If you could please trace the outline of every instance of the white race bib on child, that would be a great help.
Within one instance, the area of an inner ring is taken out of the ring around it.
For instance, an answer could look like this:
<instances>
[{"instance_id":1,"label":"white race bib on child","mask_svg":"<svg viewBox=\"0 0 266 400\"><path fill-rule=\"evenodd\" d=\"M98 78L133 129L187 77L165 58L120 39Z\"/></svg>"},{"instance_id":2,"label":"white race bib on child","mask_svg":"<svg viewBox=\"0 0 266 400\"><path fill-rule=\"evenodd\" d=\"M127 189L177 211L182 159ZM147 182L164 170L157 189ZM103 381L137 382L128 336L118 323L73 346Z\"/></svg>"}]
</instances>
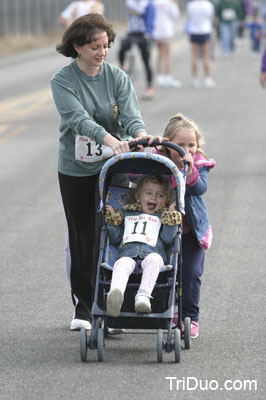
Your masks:
<instances>
[{"instance_id":1,"label":"white race bib on child","mask_svg":"<svg viewBox=\"0 0 266 400\"><path fill-rule=\"evenodd\" d=\"M75 159L81 161L90 163L100 161L110 157L113 156L113 152L111 148L102 144L98 144L92 139L86 136L80 135L76 135L75 144Z\"/></svg>"},{"instance_id":2,"label":"white race bib on child","mask_svg":"<svg viewBox=\"0 0 266 400\"><path fill-rule=\"evenodd\" d=\"M124 223L125 226L123 238L123 243L134 242L140 242L148 244L153 247L156 246L161 225L161 221L160 221L159 217L153 215L145 214L133 216L126 216Z\"/></svg>"}]
</instances>

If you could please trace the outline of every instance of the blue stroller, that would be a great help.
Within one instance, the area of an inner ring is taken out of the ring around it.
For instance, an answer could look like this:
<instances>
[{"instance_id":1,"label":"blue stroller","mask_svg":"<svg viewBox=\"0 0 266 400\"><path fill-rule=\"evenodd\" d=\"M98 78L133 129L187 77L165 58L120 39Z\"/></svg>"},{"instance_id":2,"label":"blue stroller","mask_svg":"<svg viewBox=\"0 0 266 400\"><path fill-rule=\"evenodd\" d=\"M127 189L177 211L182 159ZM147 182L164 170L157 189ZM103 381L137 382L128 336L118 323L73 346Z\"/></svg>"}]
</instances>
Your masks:
<instances>
[{"instance_id":1,"label":"blue stroller","mask_svg":"<svg viewBox=\"0 0 266 400\"><path fill-rule=\"evenodd\" d=\"M135 313L134 301L140 282L140 276L137 268L128 281L120 316L116 318L108 316L106 310L106 300L110 287L112 272L112 268L117 256L117 249L110 245L106 223L102 227L93 306L92 311L92 326L89 338L85 329L80 330L80 355L83 362L87 361L87 349L97 349L98 361L103 361L104 353L105 339L108 335L108 328L123 329L157 329L157 339L156 346L158 362L163 362L163 350L169 353L174 350L174 362L180 362L181 356L182 289L182 258L181 245L182 223L180 223L174 244L169 251L169 265L162 268L153 291L152 310L150 314ZM184 206L185 184L187 164L182 174L170 159L162 155L149 152L133 152L111 157L104 165L99 176L99 183L101 199L100 211L104 211L106 203L117 209L121 209L126 202L132 190L132 176L138 176L146 175L153 171L169 177L176 182L175 198L177 210L184 214ZM189 349L191 344L190 327L190 318L186 317L184 323L184 348ZM185 153L182 148L170 142L154 140L151 147L161 145L177 150L182 157ZM175 327L173 322L175 305L178 304L178 319ZM148 140L142 140L137 143L147 148ZM136 142L129 142L129 148L136 148ZM166 341L164 341L164 330L167 330ZM121 185L126 176L125 186Z\"/></svg>"}]
</instances>

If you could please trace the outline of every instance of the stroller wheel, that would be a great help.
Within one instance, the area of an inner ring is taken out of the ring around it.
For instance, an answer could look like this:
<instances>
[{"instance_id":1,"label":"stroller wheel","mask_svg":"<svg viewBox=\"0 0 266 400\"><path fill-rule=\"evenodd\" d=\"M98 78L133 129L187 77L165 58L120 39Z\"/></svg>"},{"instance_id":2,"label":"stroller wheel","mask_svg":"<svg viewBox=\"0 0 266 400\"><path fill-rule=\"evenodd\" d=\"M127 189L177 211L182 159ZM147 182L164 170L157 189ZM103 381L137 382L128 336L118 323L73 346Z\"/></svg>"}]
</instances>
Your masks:
<instances>
[{"instance_id":1,"label":"stroller wheel","mask_svg":"<svg viewBox=\"0 0 266 400\"><path fill-rule=\"evenodd\" d=\"M102 362L104 357L104 330L103 328L99 328L97 331L97 343L98 361L101 362Z\"/></svg>"},{"instance_id":2,"label":"stroller wheel","mask_svg":"<svg viewBox=\"0 0 266 400\"><path fill-rule=\"evenodd\" d=\"M87 358L87 330L83 328L82 328L80 332L80 354L81 360L82 362L86 362Z\"/></svg>"},{"instance_id":3,"label":"stroller wheel","mask_svg":"<svg viewBox=\"0 0 266 400\"><path fill-rule=\"evenodd\" d=\"M97 342L97 333L99 328L101 328L102 324L102 320L101 318L97 318L95 325L95 329L94 336Z\"/></svg>"},{"instance_id":4,"label":"stroller wheel","mask_svg":"<svg viewBox=\"0 0 266 400\"><path fill-rule=\"evenodd\" d=\"M158 363L164 362L163 361L163 331L162 329L158 329L157 332L157 359Z\"/></svg>"},{"instance_id":5,"label":"stroller wheel","mask_svg":"<svg viewBox=\"0 0 266 400\"><path fill-rule=\"evenodd\" d=\"M185 317L184 324L184 341L185 349L190 349L191 345L191 322L190 317Z\"/></svg>"},{"instance_id":6,"label":"stroller wheel","mask_svg":"<svg viewBox=\"0 0 266 400\"><path fill-rule=\"evenodd\" d=\"M180 362L181 356L181 336L180 331L179 329L175 329L174 332L174 344L175 358L175 362L178 363Z\"/></svg>"}]
</instances>

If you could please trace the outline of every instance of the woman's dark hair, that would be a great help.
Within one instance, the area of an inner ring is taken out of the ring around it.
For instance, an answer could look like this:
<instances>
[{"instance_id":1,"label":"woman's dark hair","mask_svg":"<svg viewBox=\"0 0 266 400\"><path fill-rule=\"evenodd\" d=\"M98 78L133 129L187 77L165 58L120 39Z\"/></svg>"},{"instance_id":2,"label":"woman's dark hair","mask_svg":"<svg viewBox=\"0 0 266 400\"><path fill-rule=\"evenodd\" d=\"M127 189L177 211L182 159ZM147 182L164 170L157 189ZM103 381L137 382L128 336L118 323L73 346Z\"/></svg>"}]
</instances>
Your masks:
<instances>
[{"instance_id":1,"label":"woman's dark hair","mask_svg":"<svg viewBox=\"0 0 266 400\"><path fill-rule=\"evenodd\" d=\"M108 48L114 40L116 35L112 28L112 27L102 15L94 13L89 13L89 14L82 16L74 21L64 33L62 38L62 42L56 46L56 50L60 53L67 57L77 58L78 54L75 49L74 44L81 46L92 42L94 34L102 31L107 33L108 39Z\"/></svg>"}]
</instances>

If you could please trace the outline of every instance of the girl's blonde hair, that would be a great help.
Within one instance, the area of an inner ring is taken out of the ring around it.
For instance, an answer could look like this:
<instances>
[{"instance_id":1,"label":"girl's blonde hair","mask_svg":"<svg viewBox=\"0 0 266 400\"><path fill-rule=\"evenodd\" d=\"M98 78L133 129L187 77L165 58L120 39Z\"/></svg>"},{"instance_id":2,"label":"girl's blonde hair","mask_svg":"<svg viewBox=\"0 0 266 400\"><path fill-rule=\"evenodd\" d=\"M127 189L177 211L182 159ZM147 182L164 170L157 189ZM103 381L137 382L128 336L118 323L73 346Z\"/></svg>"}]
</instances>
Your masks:
<instances>
[{"instance_id":1,"label":"girl's blonde hair","mask_svg":"<svg viewBox=\"0 0 266 400\"><path fill-rule=\"evenodd\" d=\"M184 116L180 113L177 114L171 117L164 131L164 133L163 137L168 138L170 142L171 141L173 140L176 134L179 130L184 128L194 130L196 135L197 148L196 152L201 154L205 157L208 158L207 157L205 153L201 148L201 146L205 143L204 138L199 128L195 122L191 119ZM169 149L165 148L163 151L169 155Z\"/></svg>"},{"instance_id":2,"label":"girl's blonde hair","mask_svg":"<svg viewBox=\"0 0 266 400\"><path fill-rule=\"evenodd\" d=\"M166 207L168 208L173 201L173 190L170 183L168 179L161 175L155 172L153 172L143 177L138 181L137 186L131 195L127 203L128 204L130 204L135 203L145 183L154 183L162 185L164 187L166 195L165 206Z\"/></svg>"}]
</instances>

